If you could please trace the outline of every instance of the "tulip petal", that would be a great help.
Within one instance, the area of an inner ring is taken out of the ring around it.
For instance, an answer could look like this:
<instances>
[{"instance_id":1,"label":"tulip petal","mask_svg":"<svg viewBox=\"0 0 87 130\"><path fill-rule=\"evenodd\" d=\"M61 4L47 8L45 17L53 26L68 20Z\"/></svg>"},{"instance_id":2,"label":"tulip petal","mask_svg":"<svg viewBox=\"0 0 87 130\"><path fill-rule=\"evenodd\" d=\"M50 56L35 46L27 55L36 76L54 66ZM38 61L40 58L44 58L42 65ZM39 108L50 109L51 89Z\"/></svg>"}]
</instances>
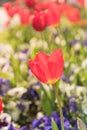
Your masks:
<instances>
[{"instance_id":1,"label":"tulip petal","mask_svg":"<svg viewBox=\"0 0 87 130\"><path fill-rule=\"evenodd\" d=\"M45 83L46 82L46 78L43 72L40 67L35 61L36 60L32 61L34 60L29 60L28 63L30 67L33 74L41 81Z\"/></svg>"},{"instance_id":2,"label":"tulip petal","mask_svg":"<svg viewBox=\"0 0 87 130\"><path fill-rule=\"evenodd\" d=\"M63 57L62 52L60 49L55 49L57 50L54 50L52 54L51 54L49 58L49 62L57 62L60 57Z\"/></svg>"},{"instance_id":3,"label":"tulip petal","mask_svg":"<svg viewBox=\"0 0 87 130\"><path fill-rule=\"evenodd\" d=\"M39 65L44 74L47 79L51 76L50 75L48 67L48 62L49 56L42 52L39 52L36 56L36 60L35 58L36 61Z\"/></svg>"},{"instance_id":4,"label":"tulip petal","mask_svg":"<svg viewBox=\"0 0 87 130\"><path fill-rule=\"evenodd\" d=\"M52 79L57 79L62 75L64 62L63 59L62 51L60 49L56 49L50 56L48 62L49 70L51 78Z\"/></svg>"}]
</instances>

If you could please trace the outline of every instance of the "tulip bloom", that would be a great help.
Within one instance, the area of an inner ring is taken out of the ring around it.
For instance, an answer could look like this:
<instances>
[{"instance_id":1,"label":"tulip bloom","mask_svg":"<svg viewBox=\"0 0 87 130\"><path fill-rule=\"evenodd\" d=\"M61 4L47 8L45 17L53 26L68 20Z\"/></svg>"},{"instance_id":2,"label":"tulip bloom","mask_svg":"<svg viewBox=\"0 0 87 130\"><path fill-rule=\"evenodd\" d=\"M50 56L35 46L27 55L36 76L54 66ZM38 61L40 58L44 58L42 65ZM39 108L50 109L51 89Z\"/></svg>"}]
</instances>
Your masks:
<instances>
[{"instance_id":1,"label":"tulip bloom","mask_svg":"<svg viewBox=\"0 0 87 130\"><path fill-rule=\"evenodd\" d=\"M72 8L72 6L70 10L69 8L68 10L64 12L69 21L71 21L73 23L77 23L80 19L80 13L78 9L76 8Z\"/></svg>"},{"instance_id":2,"label":"tulip bloom","mask_svg":"<svg viewBox=\"0 0 87 130\"><path fill-rule=\"evenodd\" d=\"M54 84L61 76L63 72L64 63L62 51L59 49L55 49L57 50L54 50L50 56L44 53L45 52L40 52L37 54L35 59L34 60L30 60L29 59L28 64L33 74L42 82L48 84Z\"/></svg>"},{"instance_id":3,"label":"tulip bloom","mask_svg":"<svg viewBox=\"0 0 87 130\"><path fill-rule=\"evenodd\" d=\"M87 1L85 0L77 0L77 1L80 6L85 6L83 5L87 4Z\"/></svg>"},{"instance_id":4,"label":"tulip bloom","mask_svg":"<svg viewBox=\"0 0 87 130\"><path fill-rule=\"evenodd\" d=\"M41 12L36 12L32 20L32 27L37 31L43 31L46 27L47 26L46 21L45 14L42 10Z\"/></svg>"},{"instance_id":5,"label":"tulip bloom","mask_svg":"<svg viewBox=\"0 0 87 130\"><path fill-rule=\"evenodd\" d=\"M30 21L30 17L31 15L29 10L27 9L20 9L20 11L18 13L20 17L21 23L21 24L26 25L28 25Z\"/></svg>"},{"instance_id":6,"label":"tulip bloom","mask_svg":"<svg viewBox=\"0 0 87 130\"><path fill-rule=\"evenodd\" d=\"M25 4L30 8L33 8L38 1L39 0L24 0Z\"/></svg>"}]
</instances>

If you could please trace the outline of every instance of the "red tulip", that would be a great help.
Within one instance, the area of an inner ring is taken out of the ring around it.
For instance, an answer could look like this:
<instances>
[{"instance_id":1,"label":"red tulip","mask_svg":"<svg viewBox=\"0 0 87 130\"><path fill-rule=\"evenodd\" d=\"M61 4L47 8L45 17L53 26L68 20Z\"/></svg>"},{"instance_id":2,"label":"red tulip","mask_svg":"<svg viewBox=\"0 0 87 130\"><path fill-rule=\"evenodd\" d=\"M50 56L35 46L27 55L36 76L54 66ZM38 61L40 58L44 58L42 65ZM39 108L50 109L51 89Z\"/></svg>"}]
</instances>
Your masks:
<instances>
[{"instance_id":1,"label":"red tulip","mask_svg":"<svg viewBox=\"0 0 87 130\"><path fill-rule=\"evenodd\" d=\"M77 1L79 5L84 6L85 4L85 0L77 0Z\"/></svg>"},{"instance_id":2,"label":"red tulip","mask_svg":"<svg viewBox=\"0 0 87 130\"><path fill-rule=\"evenodd\" d=\"M57 50L54 50L50 56L44 53L45 52L40 52L37 54L35 59L34 60L30 60L29 59L28 64L33 74L42 82L48 84L54 84L61 76L63 72L64 63L62 51L59 49L55 49Z\"/></svg>"},{"instance_id":3,"label":"red tulip","mask_svg":"<svg viewBox=\"0 0 87 130\"><path fill-rule=\"evenodd\" d=\"M20 17L21 23L21 24L26 25L28 25L30 21L30 17L31 15L29 10L27 9L23 9L25 8L21 9L18 13Z\"/></svg>"},{"instance_id":4,"label":"red tulip","mask_svg":"<svg viewBox=\"0 0 87 130\"><path fill-rule=\"evenodd\" d=\"M60 13L58 4L57 4L54 2L42 2L38 3L35 7L35 9L39 12L37 13L42 12L44 13L44 17L46 18L44 18L46 22L47 26L52 26L57 25L60 21L61 13ZM42 17L42 16L41 15L41 17Z\"/></svg>"},{"instance_id":5,"label":"red tulip","mask_svg":"<svg viewBox=\"0 0 87 130\"><path fill-rule=\"evenodd\" d=\"M5 2L7 3L3 4L3 7L8 11L12 6L12 2Z\"/></svg>"},{"instance_id":6,"label":"red tulip","mask_svg":"<svg viewBox=\"0 0 87 130\"><path fill-rule=\"evenodd\" d=\"M51 26L58 25L60 21L61 15L57 8L52 8L54 9L50 9L46 10L45 15L46 13L46 16L47 26Z\"/></svg>"},{"instance_id":7,"label":"red tulip","mask_svg":"<svg viewBox=\"0 0 87 130\"><path fill-rule=\"evenodd\" d=\"M24 0L25 4L30 8L34 8L34 7L38 0Z\"/></svg>"},{"instance_id":8,"label":"red tulip","mask_svg":"<svg viewBox=\"0 0 87 130\"><path fill-rule=\"evenodd\" d=\"M47 23L46 25L45 13L42 11L38 12L34 15L34 16L32 20L32 25L35 30L39 31L43 31L46 27Z\"/></svg>"},{"instance_id":9,"label":"red tulip","mask_svg":"<svg viewBox=\"0 0 87 130\"><path fill-rule=\"evenodd\" d=\"M65 14L68 19L69 20L73 23L75 23L79 21L80 19L80 13L78 9L76 8L74 8L70 7L72 8L67 10L66 9Z\"/></svg>"},{"instance_id":10,"label":"red tulip","mask_svg":"<svg viewBox=\"0 0 87 130\"><path fill-rule=\"evenodd\" d=\"M2 100L0 97L0 113L3 111Z\"/></svg>"}]
</instances>

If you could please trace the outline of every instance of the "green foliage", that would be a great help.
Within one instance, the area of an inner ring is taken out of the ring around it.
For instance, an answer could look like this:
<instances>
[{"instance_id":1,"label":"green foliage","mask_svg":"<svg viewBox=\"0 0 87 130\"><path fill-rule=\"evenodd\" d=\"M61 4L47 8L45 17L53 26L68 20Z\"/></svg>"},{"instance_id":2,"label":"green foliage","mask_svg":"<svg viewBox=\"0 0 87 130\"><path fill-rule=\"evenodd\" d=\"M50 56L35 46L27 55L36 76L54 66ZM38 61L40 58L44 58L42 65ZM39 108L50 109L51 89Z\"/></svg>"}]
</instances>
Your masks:
<instances>
[{"instance_id":1,"label":"green foliage","mask_svg":"<svg viewBox=\"0 0 87 130\"><path fill-rule=\"evenodd\" d=\"M55 121L54 120L53 118L52 121L52 130L59 130L57 125Z\"/></svg>"}]
</instances>

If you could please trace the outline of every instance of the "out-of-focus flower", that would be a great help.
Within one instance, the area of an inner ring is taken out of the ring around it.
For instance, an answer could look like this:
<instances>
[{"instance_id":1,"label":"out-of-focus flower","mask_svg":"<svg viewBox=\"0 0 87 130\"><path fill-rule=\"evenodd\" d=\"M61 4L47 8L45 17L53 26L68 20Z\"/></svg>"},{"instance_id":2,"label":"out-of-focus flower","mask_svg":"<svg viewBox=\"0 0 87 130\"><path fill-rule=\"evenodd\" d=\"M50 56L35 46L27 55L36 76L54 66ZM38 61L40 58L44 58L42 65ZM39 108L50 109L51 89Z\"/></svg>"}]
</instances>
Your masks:
<instances>
[{"instance_id":1,"label":"out-of-focus flower","mask_svg":"<svg viewBox=\"0 0 87 130\"><path fill-rule=\"evenodd\" d=\"M25 4L30 8L34 8L35 4L39 1L37 0L24 0Z\"/></svg>"},{"instance_id":2,"label":"out-of-focus flower","mask_svg":"<svg viewBox=\"0 0 87 130\"><path fill-rule=\"evenodd\" d=\"M33 18L32 19L32 24L33 28L37 31L42 31L46 28L47 24L46 22L45 15L44 11L40 11L42 12L36 12Z\"/></svg>"},{"instance_id":3,"label":"out-of-focus flower","mask_svg":"<svg viewBox=\"0 0 87 130\"><path fill-rule=\"evenodd\" d=\"M62 4L66 2L66 0L53 0L56 2L60 4Z\"/></svg>"},{"instance_id":4,"label":"out-of-focus flower","mask_svg":"<svg viewBox=\"0 0 87 130\"><path fill-rule=\"evenodd\" d=\"M76 112L77 110L76 101L74 96L70 96L69 101L69 107L72 112Z\"/></svg>"},{"instance_id":5,"label":"out-of-focus flower","mask_svg":"<svg viewBox=\"0 0 87 130\"><path fill-rule=\"evenodd\" d=\"M27 91L26 88L22 87L18 87L11 89L8 91L8 95L12 96L15 95L13 96L17 95L15 96L20 97L23 93Z\"/></svg>"},{"instance_id":6,"label":"out-of-focus flower","mask_svg":"<svg viewBox=\"0 0 87 130\"><path fill-rule=\"evenodd\" d=\"M8 79L0 78L0 94L2 97L5 93L6 95L6 93L10 88L10 81Z\"/></svg>"},{"instance_id":7,"label":"out-of-focus flower","mask_svg":"<svg viewBox=\"0 0 87 130\"><path fill-rule=\"evenodd\" d=\"M12 2L5 2L7 3L3 4L3 7L7 10L9 10L12 6Z\"/></svg>"},{"instance_id":8,"label":"out-of-focus flower","mask_svg":"<svg viewBox=\"0 0 87 130\"><path fill-rule=\"evenodd\" d=\"M0 118L0 130L7 130L9 125L11 121L11 118L9 114L5 113L1 113Z\"/></svg>"},{"instance_id":9,"label":"out-of-focus flower","mask_svg":"<svg viewBox=\"0 0 87 130\"><path fill-rule=\"evenodd\" d=\"M20 128L20 130L29 130L28 126L22 126L24 127Z\"/></svg>"},{"instance_id":10,"label":"out-of-focus flower","mask_svg":"<svg viewBox=\"0 0 87 130\"><path fill-rule=\"evenodd\" d=\"M69 22L76 23L80 20L80 14L79 9L75 8L70 7L72 8L66 10L64 13L65 15L68 19L69 20L71 21Z\"/></svg>"},{"instance_id":11,"label":"out-of-focus flower","mask_svg":"<svg viewBox=\"0 0 87 130\"><path fill-rule=\"evenodd\" d=\"M81 6L85 6L86 5L87 7L87 1L85 0L77 0L78 4Z\"/></svg>"},{"instance_id":12,"label":"out-of-focus flower","mask_svg":"<svg viewBox=\"0 0 87 130\"><path fill-rule=\"evenodd\" d=\"M15 130L14 126L11 124L10 125L8 129L9 130Z\"/></svg>"},{"instance_id":13,"label":"out-of-focus flower","mask_svg":"<svg viewBox=\"0 0 87 130\"><path fill-rule=\"evenodd\" d=\"M30 20L30 13L28 9L21 9L18 14L19 14L20 18L21 24L25 25L29 24Z\"/></svg>"},{"instance_id":14,"label":"out-of-focus flower","mask_svg":"<svg viewBox=\"0 0 87 130\"><path fill-rule=\"evenodd\" d=\"M87 47L87 40L83 42L83 44L86 48Z\"/></svg>"},{"instance_id":15,"label":"out-of-focus flower","mask_svg":"<svg viewBox=\"0 0 87 130\"><path fill-rule=\"evenodd\" d=\"M71 45L75 45L75 44L79 43L79 40L75 40L77 39L73 40L69 42Z\"/></svg>"},{"instance_id":16,"label":"out-of-focus flower","mask_svg":"<svg viewBox=\"0 0 87 130\"><path fill-rule=\"evenodd\" d=\"M59 12L57 7L54 8L52 9L53 8L46 10L45 14L46 14L47 27L48 26L53 26L58 25L60 21L61 13Z\"/></svg>"},{"instance_id":17,"label":"out-of-focus flower","mask_svg":"<svg viewBox=\"0 0 87 130\"><path fill-rule=\"evenodd\" d=\"M61 130L61 127L60 118L59 114L58 114L55 112L54 111L50 117L46 116L43 117L39 119L35 119L32 123L32 128L29 130L38 129L43 130L41 129L47 130L51 130L52 128L52 124L51 123L52 119L54 119L59 129L60 130ZM64 122L65 130L77 130L76 123L76 121L74 121L73 127L72 124L70 123L71 121L67 119L69 118L65 117L64 117Z\"/></svg>"},{"instance_id":18,"label":"out-of-focus flower","mask_svg":"<svg viewBox=\"0 0 87 130\"><path fill-rule=\"evenodd\" d=\"M29 60L28 63L29 66L33 74L41 81L47 84L52 84L56 82L61 76L63 72L64 63L62 51L59 49L55 49L57 50L54 50L50 56L45 54L44 52L40 52L35 56L37 57L33 60Z\"/></svg>"},{"instance_id":19,"label":"out-of-focus flower","mask_svg":"<svg viewBox=\"0 0 87 130\"><path fill-rule=\"evenodd\" d=\"M26 107L24 104L20 103L19 103L16 105L22 112Z\"/></svg>"},{"instance_id":20,"label":"out-of-focus flower","mask_svg":"<svg viewBox=\"0 0 87 130\"><path fill-rule=\"evenodd\" d=\"M50 26L58 25L59 21L60 23L61 12L59 8L60 6L56 4L56 3L51 1L49 2L45 1L47 2L41 2L36 5L35 8L38 12L43 11L45 15L45 19L48 27L49 26L52 25Z\"/></svg>"},{"instance_id":21,"label":"out-of-focus flower","mask_svg":"<svg viewBox=\"0 0 87 130\"><path fill-rule=\"evenodd\" d=\"M6 10L9 16L12 17L16 14L21 10L21 7L18 5L11 2L8 2L3 5L3 6ZM13 7L13 5L14 5L14 6Z\"/></svg>"}]
</instances>

